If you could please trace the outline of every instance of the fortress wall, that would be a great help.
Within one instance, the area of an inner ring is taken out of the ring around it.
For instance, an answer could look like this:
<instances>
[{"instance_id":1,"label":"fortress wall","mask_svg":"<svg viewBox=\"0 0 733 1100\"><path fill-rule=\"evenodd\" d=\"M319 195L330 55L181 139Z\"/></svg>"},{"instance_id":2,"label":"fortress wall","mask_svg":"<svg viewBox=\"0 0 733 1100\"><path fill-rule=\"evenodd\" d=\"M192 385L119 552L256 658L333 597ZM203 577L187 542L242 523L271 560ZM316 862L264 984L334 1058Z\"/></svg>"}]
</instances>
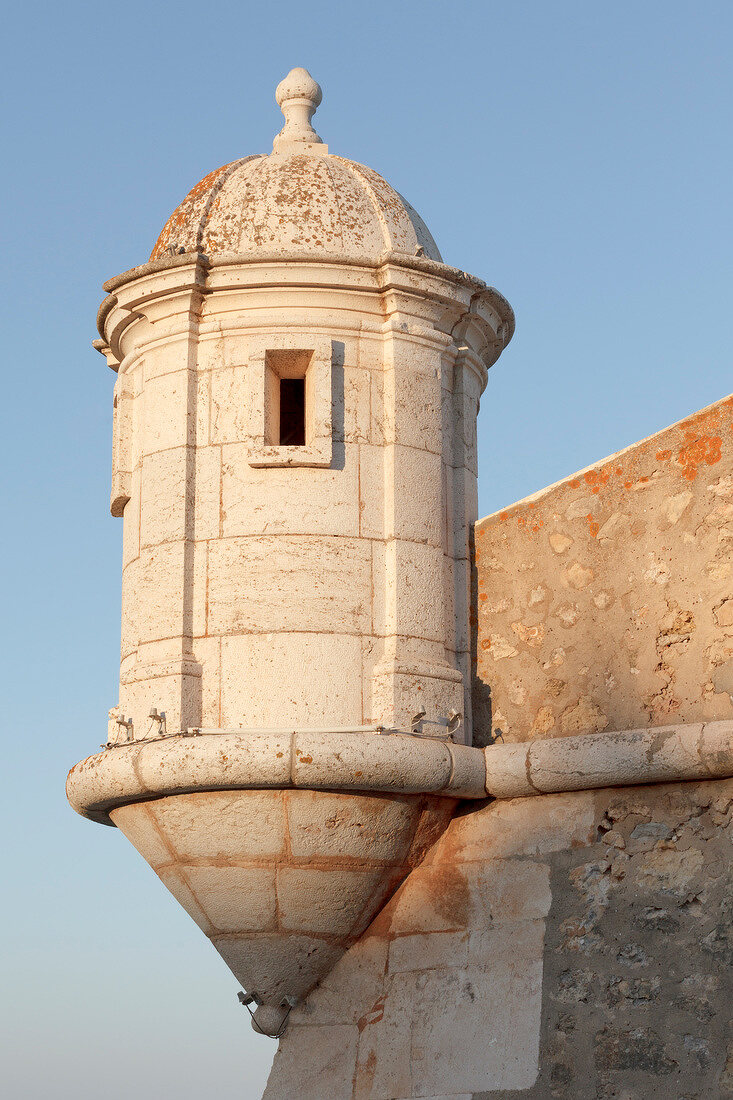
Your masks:
<instances>
[{"instance_id":1,"label":"fortress wall","mask_svg":"<svg viewBox=\"0 0 733 1100\"><path fill-rule=\"evenodd\" d=\"M498 727L506 741L733 717L733 574L733 397L729 397L661 432L476 524L473 625L476 638L474 693L474 743L487 744Z\"/></svg>"},{"instance_id":2,"label":"fortress wall","mask_svg":"<svg viewBox=\"0 0 733 1100\"><path fill-rule=\"evenodd\" d=\"M733 780L600 790L488 803L461 813L368 929L305 1003L292 1010L264 1100L398 1100L545 1100L555 1097L578 1100L733 1097L733 1051L728 1033L733 893L728 866Z\"/></svg>"}]
</instances>

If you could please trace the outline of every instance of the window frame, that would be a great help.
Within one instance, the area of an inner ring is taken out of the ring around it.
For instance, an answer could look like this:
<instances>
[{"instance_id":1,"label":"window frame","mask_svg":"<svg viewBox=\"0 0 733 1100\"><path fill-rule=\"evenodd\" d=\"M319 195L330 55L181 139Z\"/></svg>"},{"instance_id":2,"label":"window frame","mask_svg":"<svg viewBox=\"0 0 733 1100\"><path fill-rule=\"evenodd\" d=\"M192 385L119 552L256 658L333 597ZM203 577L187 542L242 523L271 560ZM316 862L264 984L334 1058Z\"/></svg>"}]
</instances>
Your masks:
<instances>
[{"instance_id":1,"label":"window frame","mask_svg":"<svg viewBox=\"0 0 733 1100\"><path fill-rule=\"evenodd\" d=\"M280 467L327 467L331 465L333 454L332 425L332 341L326 337L292 333L273 335L253 340L250 345L247 371L249 395L249 465L255 468ZM279 385L282 377L305 377L305 445L281 445L271 442L279 428Z\"/></svg>"}]
</instances>

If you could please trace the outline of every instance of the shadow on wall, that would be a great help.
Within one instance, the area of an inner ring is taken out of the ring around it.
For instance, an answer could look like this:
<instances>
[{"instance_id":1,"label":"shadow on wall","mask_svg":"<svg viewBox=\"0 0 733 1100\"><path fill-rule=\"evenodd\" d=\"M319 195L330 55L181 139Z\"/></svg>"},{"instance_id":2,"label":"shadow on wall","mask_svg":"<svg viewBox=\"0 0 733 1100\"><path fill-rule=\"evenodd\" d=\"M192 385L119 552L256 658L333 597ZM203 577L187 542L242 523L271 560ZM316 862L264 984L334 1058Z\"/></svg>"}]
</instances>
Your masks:
<instances>
[{"instance_id":1,"label":"shadow on wall","mask_svg":"<svg viewBox=\"0 0 733 1100\"><path fill-rule=\"evenodd\" d=\"M333 441L333 455L331 465L332 469L343 470L345 466L345 381L344 377L345 349L344 343L339 341L332 341L332 419Z\"/></svg>"},{"instance_id":2,"label":"shadow on wall","mask_svg":"<svg viewBox=\"0 0 733 1100\"><path fill-rule=\"evenodd\" d=\"M478 662L477 658L479 641L478 618L478 603L479 577L476 562L475 528L471 531L470 542L471 565L470 580L470 618L469 625L471 652L471 679L473 735L472 742L474 746L483 748L492 745L497 738L498 732L494 734L491 685L478 675Z\"/></svg>"}]
</instances>

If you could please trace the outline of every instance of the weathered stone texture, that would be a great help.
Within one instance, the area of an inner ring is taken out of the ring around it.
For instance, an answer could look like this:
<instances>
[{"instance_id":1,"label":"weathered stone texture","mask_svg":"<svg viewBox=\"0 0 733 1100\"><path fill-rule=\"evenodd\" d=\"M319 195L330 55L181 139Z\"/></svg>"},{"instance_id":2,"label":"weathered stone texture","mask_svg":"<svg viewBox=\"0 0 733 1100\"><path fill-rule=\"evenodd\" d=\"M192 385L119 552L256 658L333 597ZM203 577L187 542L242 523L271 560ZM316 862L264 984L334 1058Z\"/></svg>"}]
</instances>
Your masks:
<instances>
[{"instance_id":1,"label":"weathered stone texture","mask_svg":"<svg viewBox=\"0 0 733 1100\"><path fill-rule=\"evenodd\" d=\"M698 781L721 773L721 728L733 717L733 464L733 397L477 525L477 412L487 373L513 334L513 313L499 292L443 262L417 213L372 170L330 154L309 124L322 93L306 71L297 69L277 89L286 122L270 157L245 157L203 179L168 220L149 263L108 282L97 345L117 373L111 511L124 520L120 702L110 710L108 748L73 768L68 787L74 808L123 831L202 930L241 984L260 999L258 1028L277 1036L294 1002L266 1094L268 1100L472 1100L491 1097L696 1100L733 1094L733 1049L725 1044L733 901L725 874L733 783ZM583 790L579 787L691 775L696 781L650 789ZM453 815L456 798L482 798L485 791L504 796L573 790L491 803ZM478 745L503 729L502 748L471 749L475 703ZM288 426L289 384L298 380L297 424ZM581 733L616 730L601 746ZM374 725L406 736L377 736Z\"/></svg>"},{"instance_id":2,"label":"weathered stone texture","mask_svg":"<svg viewBox=\"0 0 733 1100\"><path fill-rule=\"evenodd\" d=\"M419 246L427 257L440 261L442 256L420 216L373 170L333 155L327 158L313 155L313 146L300 143L299 154L282 157L252 156L227 164L207 175L189 193L165 224L149 259L163 258L171 247L186 252L200 248L208 254L309 250L327 257L349 253L378 256L390 248L413 255Z\"/></svg>"},{"instance_id":3,"label":"weathered stone texture","mask_svg":"<svg viewBox=\"0 0 733 1100\"><path fill-rule=\"evenodd\" d=\"M112 810L113 819L192 918L196 921L246 989L276 1006L285 995L303 996L359 936L385 900L444 829L455 804L449 799L414 796L366 795L277 789L201 791L131 803Z\"/></svg>"},{"instance_id":4,"label":"weathered stone texture","mask_svg":"<svg viewBox=\"0 0 733 1100\"><path fill-rule=\"evenodd\" d=\"M475 739L486 744L498 728L506 741L733 717L733 619L732 576L733 520L733 398L726 398L684 421L477 524L475 531L475 628L477 632L477 673L474 684Z\"/></svg>"},{"instance_id":5,"label":"weathered stone texture","mask_svg":"<svg viewBox=\"0 0 733 1100\"><path fill-rule=\"evenodd\" d=\"M513 312L498 291L442 262L436 244L416 211L373 170L330 153L304 119L321 102L318 84L300 68L279 100L288 119L269 156L248 156L210 174L194 187L167 221L148 263L107 282L98 346L119 376L115 391L111 511L124 519L122 675L118 709L131 740L158 736L149 714L164 712L167 735L195 728L346 728L377 725L406 730L417 711L444 730L460 714L460 741L472 742L469 625L470 532L476 520L476 416L487 373L513 334ZM297 382L296 433L282 431L281 395L284 382Z\"/></svg>"},{"instance_id":6,"label":"weathered stone texture","mask_svg":"<svg viewBox=\"0 0 733 1100\"><path fill-rule=\"evenodd\" d=\"M378 723L405 729L422 702L429 721L446 723L453 709L462 715L461 739L471 740L469 597L469 534L476 519L476 415L486 372L512 331L497 314L470 310L495 292L470 290L451 268L422 271L423 257L403 257L406 274L395 279L374 265L326 265L313 261L270 258L269 275L246 257L207 259L197 253L175 268L162 261L124 276L107 303L108 362L117 370L112 508L124 521L122 668L119 706L137 740L151 735L149 710L165 711L168 734L202 725L206 728L347 727ZM276 446L270 438L279 404L278 372L296 369L304 370L306 445ZM445 294L454 302L447 320Z\"/></svg>"},{"instance_id":7,"label":"weathered stone texture","mask_svg":"<svg viewBox=\"0 0 733 1100\"><path fill-rule=\"evenodd\" d=\"M550 858L553 901L546 929L539 1081L520 1095L528 1100L549 1100L556 1097L581 1100L668 1098L678 1100L720 1100L733 1095L733 1083L726 1057L730 1034L733 886L729 862L733 781L718 782L600 791L595 794L596 842L587 847L557 852ZM518 1094L498 1090L475 1093L475 1100L512 1100Z\"/></svg>"},{"instance_id":8,"label":"weathered stone texture","mask_svg":"<svg viewBox=\"0 0 733 1100\"><path fill-rule=\"evenodd\" d=\"M367 930L304 1004L293 1010L265 1096L271 1100L297 1095L302 1100L403 1100L410 1098L465 1100L649 1100L708 1100L733 1096L733 1058L726 1059L730 996L732 886L729 871L733 780L600 790L492 803L460 814Z\"/></svg>"}]
</instances>

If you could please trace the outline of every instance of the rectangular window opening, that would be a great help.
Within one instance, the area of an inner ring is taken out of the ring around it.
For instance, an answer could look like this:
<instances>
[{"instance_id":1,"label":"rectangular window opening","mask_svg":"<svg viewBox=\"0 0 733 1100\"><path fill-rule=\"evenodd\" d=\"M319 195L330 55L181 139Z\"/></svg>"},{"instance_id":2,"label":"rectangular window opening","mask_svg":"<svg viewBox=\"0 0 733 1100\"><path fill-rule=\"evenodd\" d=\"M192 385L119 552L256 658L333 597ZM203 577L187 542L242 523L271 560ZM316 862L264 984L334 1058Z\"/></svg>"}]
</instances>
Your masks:
<instances>
[{"instance_id":1,"label":"rectangular window opening","mask_svg":"<svg viewBox=\"0 0 733 1100\"><path fill-rule=\"evenodd\" d=\"M279 403L280 414L279 433L279 446L305 446L306 440L306 410L305 377L282 377L278 380L280 384Z\"/></svg>"},{"instance_id":2,"label":"rectangular window opening","mask_svg":"<svg viewBox=\"0 0 733 1100\"><path fill-rule=\"evenodd\" d=\"M273 335L272 342L287 345L267 348L268 336L253 338L248 359L248 407L249 465L255 468L276 467L330 467L333 458L332 375L332 343L327 337L303 335L304 346L292 346L300 341L300 336L285 334Z\"/></svg>"},{"instance_id":3,"label":"rectangular window opening","mask_svg":"<svg viewBox=\"0 0 733 1100\"><path fill-rule=\"evenodd\" d=\"M311 368L312 350L283 349L279 350L267 350L265 358L265 421L264 444L271 447L308 447L313 435L312 419L314 379L315 375Z\"/></svg>"}]
</instances>

